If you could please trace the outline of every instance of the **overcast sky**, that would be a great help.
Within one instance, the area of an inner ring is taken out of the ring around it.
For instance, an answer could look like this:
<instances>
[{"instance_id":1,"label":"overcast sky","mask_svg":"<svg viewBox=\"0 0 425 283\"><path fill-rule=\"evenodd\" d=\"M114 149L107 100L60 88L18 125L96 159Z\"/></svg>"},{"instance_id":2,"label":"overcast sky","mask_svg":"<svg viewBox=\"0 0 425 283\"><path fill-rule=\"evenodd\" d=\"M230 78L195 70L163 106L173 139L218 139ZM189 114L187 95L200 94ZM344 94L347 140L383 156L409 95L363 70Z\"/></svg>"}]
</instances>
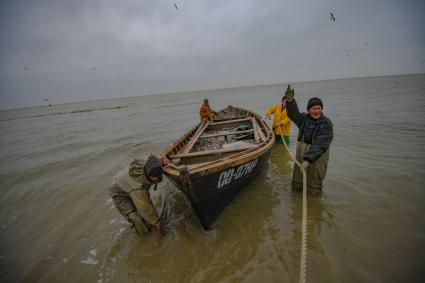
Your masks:
<instances>
[{"instance_id":1,"label":"overcast sky","mask_svg":"<svg viewBox=\"0 0 425 283\"><path fill-rule=\"evenodd\" d=\"M118 97L242 86L340 78L417 73L425 73L425 0L401 0L279 0L213 0L128 0L1 0L0 5L0 108L9 108ZM334 14L335 22L330 19L330 11Z\"/></svg>"}]
</instances>

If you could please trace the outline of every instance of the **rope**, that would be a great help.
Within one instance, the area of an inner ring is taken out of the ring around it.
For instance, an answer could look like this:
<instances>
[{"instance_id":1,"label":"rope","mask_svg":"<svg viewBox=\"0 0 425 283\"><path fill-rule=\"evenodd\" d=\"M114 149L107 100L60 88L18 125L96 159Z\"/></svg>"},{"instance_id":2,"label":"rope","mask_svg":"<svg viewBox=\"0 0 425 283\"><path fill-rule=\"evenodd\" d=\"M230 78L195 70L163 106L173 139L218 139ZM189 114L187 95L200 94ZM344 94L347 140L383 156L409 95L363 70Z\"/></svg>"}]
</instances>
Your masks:
<instances>
[{"instance_id":1,"label":"rope","mask_svg":"<svg viewBox=\"0 0 425 283\"><path fill-rule=\"evenodd\" d=\"M306 282L306 278L307 256L307 173L305 169L302 173L303 173L303 194L302 207L303 205L302 212L302 231L301 252L299 282L302 283ZM301 164L293 156L289 150L282 134L279 134L287 151L291 158L300 168ZM280 132L283 132L280 125L279 126Z\"/></svg>"}]
</instances>

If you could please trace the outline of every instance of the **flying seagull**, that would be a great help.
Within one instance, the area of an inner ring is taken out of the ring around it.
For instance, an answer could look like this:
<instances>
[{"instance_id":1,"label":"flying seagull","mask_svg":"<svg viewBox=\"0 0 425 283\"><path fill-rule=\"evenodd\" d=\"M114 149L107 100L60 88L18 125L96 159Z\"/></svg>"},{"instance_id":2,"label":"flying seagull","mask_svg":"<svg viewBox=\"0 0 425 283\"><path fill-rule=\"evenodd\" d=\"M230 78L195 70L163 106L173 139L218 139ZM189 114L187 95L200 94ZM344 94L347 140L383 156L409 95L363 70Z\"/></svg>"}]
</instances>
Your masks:
<instances>
[{"instance_id":1,"label":"flying seagull","mask_svg":"<svg viewBox=\"0 0 425 283\"><path fill-rule=\"evenodd\" d=\"M335 18L332 12L330 12L330 20L335 22L336 19Z\"/></svg>"},{"instance_id":2,"label":"flying seagull","mask_svg":"<svg viewBox=\"0 0 425 283\"><path fill-rule=\"evenodd\" d=\"M48 98L47 98L42 101L46 102L48 101Z\"/></svg>"},{"instance_id":3,"label":"flying seagull","mask_svg":"<svg viewBox=\"0 0 425 283\"><path fill-rule=\"evenodd\" d=\"M178 5L177 7L176 3L173 3L173 4L176 9L177 11L178 9Z\"/></svg>"},{"instance_id":4,"label":"flying seagull","mask_svg":"<svg viewBox=\"0 0 425 283\"><path fill-rule=\"evenodd\" d=\"M28 68L26 67L24 67L24 70L28 71Z\"/></svg>"}]
</instances>

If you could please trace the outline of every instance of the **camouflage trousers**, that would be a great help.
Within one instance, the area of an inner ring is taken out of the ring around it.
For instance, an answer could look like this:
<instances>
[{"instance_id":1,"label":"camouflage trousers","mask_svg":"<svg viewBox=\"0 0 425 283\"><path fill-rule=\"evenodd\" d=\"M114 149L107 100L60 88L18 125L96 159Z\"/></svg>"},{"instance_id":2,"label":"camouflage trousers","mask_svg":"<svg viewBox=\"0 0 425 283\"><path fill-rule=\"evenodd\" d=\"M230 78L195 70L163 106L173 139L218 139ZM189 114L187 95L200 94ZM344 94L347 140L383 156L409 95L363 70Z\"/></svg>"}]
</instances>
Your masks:
<instances>
[{"instance_id":1,"label":"camouflage trousers","mask_svg":"<svg viewBox=\"0 0 425 283\"><path fill-rule=\"evenodd\" d=\"M313 163L311 163L307 169L307 189L310 194L320 193L323 187L323 181L326 175L329 158L329 149L317 160ZM292 190L303 190L303 175L297 164L295 164L293 173L292 186ZM297 143L296 158L302 164L304 155L309 149L312 145L301 142Z\"/></svg>"},{"instance_id":2,"label":"camouflage trousers","mask_svg":"<svg viewBox=\"0 0 425 283\"><path fill-rule=\"evenodd\" d=\"M129 193L122 190L118 185L114 184L109 187L108 191L110 196L111 196L116 208L124 217L127 221L133 225L136 231L140 235L145 234L149 232L152 226L148 224L138 212L136 207ZM147 196L149 199L150 202L149 196Z\"/></svg>"}]
</instances>

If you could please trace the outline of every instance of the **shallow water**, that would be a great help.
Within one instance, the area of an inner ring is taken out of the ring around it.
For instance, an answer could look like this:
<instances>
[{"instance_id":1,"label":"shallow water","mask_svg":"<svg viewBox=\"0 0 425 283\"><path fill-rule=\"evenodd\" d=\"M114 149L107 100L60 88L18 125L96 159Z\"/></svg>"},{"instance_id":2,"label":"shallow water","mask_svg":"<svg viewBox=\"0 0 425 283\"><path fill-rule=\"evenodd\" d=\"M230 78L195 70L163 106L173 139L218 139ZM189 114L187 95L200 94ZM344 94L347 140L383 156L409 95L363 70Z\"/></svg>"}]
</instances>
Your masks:
<instances>
[{"instance_id":1,"label":"shallow water","mask_svg":"<svg viewBox=\"0 0 425 283\"><path fill-rule=\"evenodd\" d=\"M0 112L0 213L1 219L0 282L298 282L301 235L301 194L290 190L291 168L281 145L274 145L268 167L255 181L226 208L212 231L202 231L185 198L167 179L158 188L167 194L165 230L167 234L162 238L148 235L140 239L114 208L106 190L116 172L126 165L131 158L138 157L145 152L160 153L199 120L198 109L206 96L214 109L221 109L230 104L250 109L263 115L266 108L279 101L284 84L84 102L4 111ZM324 113L333 121L335 137L332 145L328 173L322 195L308 197L308 231L307 282L423 282L425 256L425 96L425 75L400 76L295 83L296 99L303 110L309 97L318 96L324 101ZM297 130L293 124L290 149L294 153Z\"/></svg>"}]
</instances>

